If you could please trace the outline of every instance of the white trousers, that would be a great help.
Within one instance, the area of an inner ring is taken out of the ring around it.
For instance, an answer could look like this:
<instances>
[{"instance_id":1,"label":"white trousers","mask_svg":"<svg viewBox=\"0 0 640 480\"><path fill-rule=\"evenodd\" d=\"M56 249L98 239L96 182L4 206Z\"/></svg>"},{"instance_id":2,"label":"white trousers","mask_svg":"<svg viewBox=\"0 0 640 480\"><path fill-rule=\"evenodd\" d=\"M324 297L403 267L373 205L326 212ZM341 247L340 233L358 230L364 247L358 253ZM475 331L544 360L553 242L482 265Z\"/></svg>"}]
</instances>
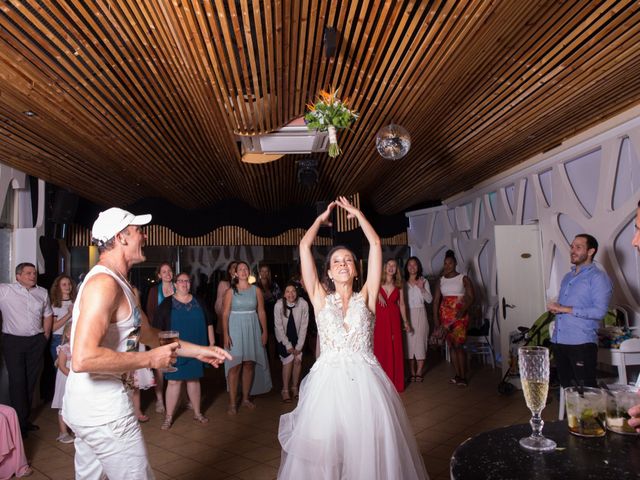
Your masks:
<instances>
[{"instance_id":1,"label":"white trousers","mask_svg":"<svg viewBox=\"0 0 640 480\"><path fill-rule=\"evenodd\" d=\"M85 426L69 425L76 435L75 442L75 480L102 480L107 478L111 480L151 480L155 478L148 461L146 446L139 423L135 416L131 414L109 423L97 426Z\"/></svg>"}]
</instances>

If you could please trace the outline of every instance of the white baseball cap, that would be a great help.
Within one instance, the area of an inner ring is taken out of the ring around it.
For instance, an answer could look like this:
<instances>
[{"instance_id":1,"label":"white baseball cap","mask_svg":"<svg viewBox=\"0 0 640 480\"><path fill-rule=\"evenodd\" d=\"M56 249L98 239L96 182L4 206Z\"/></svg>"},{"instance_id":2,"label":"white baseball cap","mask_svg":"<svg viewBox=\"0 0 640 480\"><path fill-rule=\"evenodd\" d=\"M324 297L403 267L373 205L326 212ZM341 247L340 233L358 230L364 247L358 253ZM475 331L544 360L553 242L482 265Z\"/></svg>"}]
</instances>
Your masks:
<instances>
[{"instance_id":1,"label":"white baseball cap","mask_svg":"<svg viewBox=\"0 0 640 480\"><path fill-rule=\"evenodd\" d=\"M92 238L99 244L104 244L120 232L130 225L147 225L153 217L149 214L141 215L137 216L125 210L113 207L100 213L98 217L95 221L92 228Z\"/></svg>"}]
</instances>

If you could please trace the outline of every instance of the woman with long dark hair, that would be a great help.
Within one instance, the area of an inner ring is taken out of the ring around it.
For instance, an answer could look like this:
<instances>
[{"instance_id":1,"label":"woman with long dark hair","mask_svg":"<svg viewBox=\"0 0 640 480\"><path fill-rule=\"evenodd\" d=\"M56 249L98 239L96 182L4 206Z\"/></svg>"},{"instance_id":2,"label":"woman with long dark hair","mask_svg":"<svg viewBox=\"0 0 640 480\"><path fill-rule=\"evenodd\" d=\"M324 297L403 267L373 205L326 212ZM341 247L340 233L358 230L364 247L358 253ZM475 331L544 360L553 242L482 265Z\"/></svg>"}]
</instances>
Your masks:
<instances>
[{"instance_id":1,"label":"woman with long dark hair","mask_svg":"<svg viewBox=\"0 0 640 480\"><path fill-rule=\"evenodd\" d=\"M266 317L262 292L254 285L249 284L250 267L246 262L241 261L237 263L235 279L234 277L230 288L225 295L223 310L223 326L224 348L230 352L234 359L225 364L225 370L230 403L227 412L230 416L237 414L238 402L237 397L240 378L242 379L242 396L241 405L250 409L255 409L255 404L250 400L250 395L256 395L268 392L272 387L269 365L267 360L265 346L267 342L267 332Z\"/></svg>"},{"instance_id":2,"label":"woman with long dark hair","mask_svg":"<svg viewBox=\"0 0 640 480\"><path fill-rule=\"evenodd\" d=\"M262 290L267 321L268 342L267 347L268 357L270 362L276 361L276 357L277 343L275 335L274 318L274 308L277 302L282 296L282 292L279 285L273 280L270 267L266 264L260 264L258 271L258 281L256 285Z\"/></svg>"},{"instance_id":3,"label":"woman with long dark hair","mask_svg":"<svg viewBox=\"0 0 640 480\"><path fill-rule=\"evenodd\" d=\"M218 282L214 307L215 313L217 318L216 329L216 333L221 339L223 331L222 325L223 319L224 300L226 292L231 288L231 284L236 274L237 261L232 261L228 264L225 277Z\"/></svg>"},{"instance_id":4,"label":"woman with long dark hair","mask_svg":"<svg viewBox=\"0 0 640 480\"><path fill-rule=\"evenodd\" d=\"M408 319L410 326L407 330L407 345L406 354L409 361L411 374L410 381L422 382L423 378L428 344L429 326L425 304L433 301L428 281L424 278L422 265L418 257L412 256L408 260L405 266L406 291L408 310Z\"/></svg>"},{"instance_id":5,"label":"woman with long dark hair","mask_svg":"<svg viewBox=\"0 0 640 480\"><path fill-rule=\"evenodd\" d=\"M279 439L283 450L278 478L284 480L358 478L370 480L402 479L407 480L427 478L423 461L399 395L373 354L372 339L375 306L378 297L382 259L380 239L361 211L342 196L329 205L308 230L300 244L300 257L304 282L315 309L322 352L311 371L302 382L298 407L292 412L280 417ZM358 221L369 243L368 276L360 292L354 291L354 281L359 274L355 254L346 247L334 247L327 256L325 277L322 283L318 277L311 247L321 225L327 222L335 207L343 209Z\"/></svg>"},{"instance_id":6,"label":"woman with long dark hair","mask_svg":"<svg viewBox=\"0 0 640 480\"><path fill-rule=\"evenodd\" d=\"M283 387L281 394L284 402L290 402L292 397L297 398L302 362L302 356L309 320L309 310L307 302L298 296L296 283L290 282L285 287L284 297L275 304L274 313L275 336L278 342L277 348L282 365L282 375ZM291 390L289 384L292 379Z\"/></svg>"}]
</instances>

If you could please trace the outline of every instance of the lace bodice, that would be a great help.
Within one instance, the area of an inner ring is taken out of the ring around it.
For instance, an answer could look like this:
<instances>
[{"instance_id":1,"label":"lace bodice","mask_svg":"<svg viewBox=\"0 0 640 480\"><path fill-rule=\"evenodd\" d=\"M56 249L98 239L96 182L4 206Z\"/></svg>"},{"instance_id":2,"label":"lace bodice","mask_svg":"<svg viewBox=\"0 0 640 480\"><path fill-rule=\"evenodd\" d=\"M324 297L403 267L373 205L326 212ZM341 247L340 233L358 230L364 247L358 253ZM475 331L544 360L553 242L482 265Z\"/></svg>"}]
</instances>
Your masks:
<instances>
[{"instance_id":1,"label":"lace bodice","mask_svg":"<svg viewBox=\"0 0 640 480\"><path fill-rule=\"evenodd\" d=\"M368 361L375 361L372 349L372 338L375 316L367 307L363 296L359 293L354 293L350 299L348 309L344 318L342 312L342 301L337 294L327 295L325 305L318 314L316 319L321 347L321 357L333 354L350 355L355 354L363 356Z\"/></svg>"}]
</instances>

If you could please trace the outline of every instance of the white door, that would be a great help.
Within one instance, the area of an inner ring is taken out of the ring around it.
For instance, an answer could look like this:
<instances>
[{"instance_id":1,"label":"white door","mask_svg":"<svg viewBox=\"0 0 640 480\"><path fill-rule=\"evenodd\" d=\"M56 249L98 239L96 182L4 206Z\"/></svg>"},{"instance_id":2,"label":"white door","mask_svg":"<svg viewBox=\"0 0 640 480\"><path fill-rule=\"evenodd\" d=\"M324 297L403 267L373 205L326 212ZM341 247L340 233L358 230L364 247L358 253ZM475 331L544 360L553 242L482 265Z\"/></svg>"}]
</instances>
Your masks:
<instances>
[{"instance_id":1,"label":"white door","mask_svg":"<svg viewBox=\"0 0 640 480\"><path fill-rule=\"evenodd\" d=\"M545 310L545 302L540 233L538 225L496 225L495 232L496 264L500 337L500 343L502 358L502 370L503 376L509 367L509 354L511 345L509 339L510 332L515 331L519 326L531 327L533 323Z\"/></svg>"}]
</instances>

